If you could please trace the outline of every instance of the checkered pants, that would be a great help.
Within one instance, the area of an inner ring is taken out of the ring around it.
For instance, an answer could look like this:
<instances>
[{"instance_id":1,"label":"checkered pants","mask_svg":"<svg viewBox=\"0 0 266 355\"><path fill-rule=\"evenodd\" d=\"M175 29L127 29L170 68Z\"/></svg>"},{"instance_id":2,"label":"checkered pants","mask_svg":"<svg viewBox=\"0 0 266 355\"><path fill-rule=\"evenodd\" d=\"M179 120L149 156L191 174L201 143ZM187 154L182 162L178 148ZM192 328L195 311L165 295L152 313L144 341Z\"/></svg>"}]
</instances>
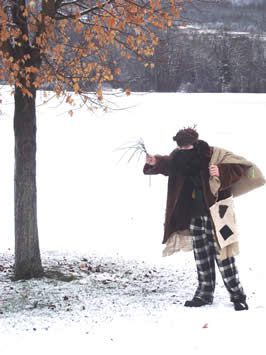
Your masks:
<instances>
[{"instance_id":1,"label":"checkered pants","mask_svg":"<svg viewBox=\"0 0 266 355\"><path fill-rule=\"evenodd\" d=\"M224 260L219 260L217 257L218 251L218 247L213 236L213 229L212 222L209 216L202 216L200 217L192 218L190 226L190 230L192 235L194 256L196 263L198 278L198 287L194 296L199 298L209 303L212 303L215 286L215 260L223 279L224 284L230 295L231 302L238 301L245 301L246 296L240 283L234 257L230 257Z\"/></svg>"}]
</instances>

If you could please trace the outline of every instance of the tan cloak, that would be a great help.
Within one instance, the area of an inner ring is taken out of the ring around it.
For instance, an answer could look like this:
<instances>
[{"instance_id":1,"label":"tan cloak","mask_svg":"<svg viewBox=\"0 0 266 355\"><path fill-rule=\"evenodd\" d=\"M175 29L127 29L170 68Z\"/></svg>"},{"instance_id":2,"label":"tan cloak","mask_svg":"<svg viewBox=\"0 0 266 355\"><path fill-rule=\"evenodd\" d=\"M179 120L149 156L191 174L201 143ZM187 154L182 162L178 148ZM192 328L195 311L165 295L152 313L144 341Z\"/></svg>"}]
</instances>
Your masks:
<instances>
[{"instance_id":1,"label":"tan cloak","mask_svg":"<svg viewBox=\"0 0 266 355\"><path fill-rule=\"evenodd\" d=\"M213 147L213 152L210 161L210 165L231 164L240 164L247 167L243 176L231 186L232 197L217 202L209 208L212 218L216 235L215 235L220 251L219 258L222 260L239 253L238 236L233 203L233 197L237 197L264 185L265 183L265 179L262 173L256 165L242 157L224 149L216 147ZM167 241L163 252L163 256L168 256L181 250L184 251L188 251L192 250L192 239L189 230L180 232L176 232L171 235ZM217 198L221 183L219 177L210 177L209 182L211 193ZM232 234L225 240L220 232L225 225L229 227ZM219 212L221 207L227 210L225 216L221 217Z\"/></svg>"}]
</instances>

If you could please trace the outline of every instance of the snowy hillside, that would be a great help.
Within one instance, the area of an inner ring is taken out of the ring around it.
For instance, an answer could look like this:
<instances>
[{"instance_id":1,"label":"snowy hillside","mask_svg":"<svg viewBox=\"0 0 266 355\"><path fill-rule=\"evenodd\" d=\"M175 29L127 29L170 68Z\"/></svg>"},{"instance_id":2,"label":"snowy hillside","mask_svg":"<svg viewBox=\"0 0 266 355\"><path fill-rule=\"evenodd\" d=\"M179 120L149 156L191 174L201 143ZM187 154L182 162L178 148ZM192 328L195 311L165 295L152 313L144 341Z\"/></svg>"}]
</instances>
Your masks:
<instances>
[{"instance_id":1,"label":"snowy hillside","mask_svg":"<svg viewBox=\"0 0 266 355\"><path fill-rule=\"evenodd\" d=\"M197 283L194 261L192 253L182 253L166 258L161 258L163 225L167 179L162 176L147 177L142 174L144 158L132 159L128 164L129 155L122 157L123 151L116 149L123 145L132 144L142 137L150 153L168 154L174 147L172 137L180 127L196 124L201 138L213 145L224 147L255 162L265 174L266 165L264 149L265 129L266 95L234 94L136 94L119 98L107 96L116 110L106 112L81 110L74 110L72 118L67 112L70 108L53 100L38 106L38 133L37 162L39 235L44 267L51 272L46 279L15 283L11 281L13 257L13 156L12 97L5 93L0 109L0 161L2 167L0 177L0 354L10 355L27 347L27 354L46 354L50 351L68 354L75 352L102 354L181 352L187 354L224 354L225 346L231 353L249 351L257 355L265 354L264 329L266 298L265 237L263 229L265 192L264 187L239 198L235 202L241 238L241 254L237 259L241 280L247 293L250 310L246 312L235 312L218 275L214 305L196 309L183 308L183 303L192 296ZM64 271L68 279L58 281L58 271ZM45 98L41 92L39 103Z\"/></svg>"}]
</instances>

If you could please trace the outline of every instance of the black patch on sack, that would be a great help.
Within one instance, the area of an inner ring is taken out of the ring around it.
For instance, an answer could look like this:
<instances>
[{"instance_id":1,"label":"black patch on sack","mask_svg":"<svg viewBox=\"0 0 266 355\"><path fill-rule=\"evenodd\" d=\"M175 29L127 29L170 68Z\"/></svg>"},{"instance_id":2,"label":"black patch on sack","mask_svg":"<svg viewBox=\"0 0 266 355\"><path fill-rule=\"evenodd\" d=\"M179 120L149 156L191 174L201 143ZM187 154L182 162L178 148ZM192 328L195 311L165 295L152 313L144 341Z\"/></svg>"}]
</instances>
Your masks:
<instances>
[{"instance_id":1,"label":"black patch on sack","mask_svg":"<svg viewBox=\"0 0 266 355\"><path fill-rule=\"evenodd\" d=\"M224 226L220 229L220 233L225 241L226 240L232 235L233 235L233 233L231 229L226 225Z\"/></svg>"},{"instance_id":2,"label":"black patch on sack","mask_svg":"<svg viewBox=\"0 0 266 355\"><path fill-rule=\"evenodd\" d=\"M228 208L228 206L224 205L220 205L219 208L219 212L220 218L223 218L224 217L226 212Z\"/></svg>"}]
</instances>

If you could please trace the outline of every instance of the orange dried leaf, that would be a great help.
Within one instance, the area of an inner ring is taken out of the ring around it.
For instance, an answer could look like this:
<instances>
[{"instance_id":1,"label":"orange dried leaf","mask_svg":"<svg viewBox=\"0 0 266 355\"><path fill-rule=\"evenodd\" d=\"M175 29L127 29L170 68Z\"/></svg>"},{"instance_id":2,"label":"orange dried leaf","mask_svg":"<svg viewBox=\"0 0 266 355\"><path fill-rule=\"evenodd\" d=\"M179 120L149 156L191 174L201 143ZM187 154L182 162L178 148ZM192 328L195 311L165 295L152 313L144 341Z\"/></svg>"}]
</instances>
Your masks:
<instances>
[{"instance_id":1,"label":"orange dried leaf","mask_svg":"<svg viewBox=\"0 0 266 355\"><path fill-rule=\"evenodd\" d=\"M18 71L19 70L19 66L18 63L14 63L13 68L13 70Z\"/></svg>"},{"instance_id":2,"label":"orange dried leaf","mask_svg":"<svg viewBox=\"0 0 266 355\"><path fill-rule=\"evenodd\" d=\"M125 90L125 94L128 96L130 96L131 92L129 88L128 88L126 89Z\"/></svg>"},{"instance_id":3,"label":"orange dried leaf","mask_svg":"<svg viewBox=\"0 0 266 355\"><path fill-rule=\"evenodd\" d=\"M99 101L103 100L103 93L102 88L99 88L96 93L98 100L101 100Z\"/></svg>"},{"instance_id":4,"label":"orange dried leaf","mask_svg":"<svg viewBox=\"0 0 266 355\"><path fill-rule=\"evenodd\" d=\"M78 83L74 83L73 88L74 92L77 93L79 92L80 88Z\"/></svg>"},{"instance_id":5,"label":"orange dried leaf","mask_svg":"<svg viewBox=\"0 0 266 355\"><path fill-rule=\"evenodd\" d=\"M115 75L120 75L121 73L121 69L119 68L115 68Z\"/></svg>"},{"instance_id":6,"label":"orange dried leaf","mask_svg":"<svg viewBox=\"0 0 266 355\"><path fill-rule=\"evenodd\" d=\"M66 98L66 103L69 103L71 105L73 102L74 101L70 95L69 94Z\"/></svg>"}]
</instances>

